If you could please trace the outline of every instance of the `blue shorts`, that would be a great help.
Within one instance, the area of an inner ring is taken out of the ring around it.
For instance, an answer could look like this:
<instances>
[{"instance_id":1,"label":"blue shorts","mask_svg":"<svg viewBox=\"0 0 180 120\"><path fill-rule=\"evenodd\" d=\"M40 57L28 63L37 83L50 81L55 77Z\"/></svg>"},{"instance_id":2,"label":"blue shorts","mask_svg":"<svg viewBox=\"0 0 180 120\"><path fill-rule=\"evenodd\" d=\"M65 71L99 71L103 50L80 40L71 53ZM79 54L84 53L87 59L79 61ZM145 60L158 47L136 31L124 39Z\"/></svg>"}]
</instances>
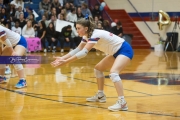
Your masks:
<instances>
[{"instance_id":1,"label":"blue shorts","mask_svg":"<svg viewBox=\"0 0 180 120\"><path fill-rule=\"evenodd\" d=\"M131 46L130 45L130 44L125 41L121 44L123 45L121 47L113 56L116 58L118 55L122 55L126 56L132 60L134 53Z\"/></svg>"},{"instance_id":2,"label":"blue shorts","mask_svg":"<svg viewBox=\"0 0 180 120\"><path fill-rule=\"evenodd\" d=\"M16 44L18 45L25 46L23 47L27 48L27 43L26 39L22 36L21 35L20 41Z\"/></svg>"}]
</instances>

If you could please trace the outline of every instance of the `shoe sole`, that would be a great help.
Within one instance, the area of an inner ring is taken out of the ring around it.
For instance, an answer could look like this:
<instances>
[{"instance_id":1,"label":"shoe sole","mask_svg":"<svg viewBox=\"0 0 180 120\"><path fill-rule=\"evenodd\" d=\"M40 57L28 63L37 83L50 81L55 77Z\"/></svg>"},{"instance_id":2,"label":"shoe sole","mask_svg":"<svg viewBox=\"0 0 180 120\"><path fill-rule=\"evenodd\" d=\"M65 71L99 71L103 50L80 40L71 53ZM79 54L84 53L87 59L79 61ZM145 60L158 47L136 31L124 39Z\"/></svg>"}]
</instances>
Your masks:
<instances>
[{"instance_id":1,"label":"shoe sole","mask_svg":"<svg viewBox=\"0 0 180 120\"><path fill-rule=\"evenodd\" d=\"M27 87L27 85L26 85L22 87L16 87L16 86L14 87L19 89Z\"/></svg>"},{"instance_id":2,"label":"shoe sole","mask_svg":"<svg viewBox=\"0 0 180 120\"><path fill-rule=\"evenodd\" d=\"M95 101L91 100L93 101L89 100L85 100L88 102L98 102L102 103L106 102L106 100L102 100L104 101L100 100L102 101L98 100Z\"/></svg>"},{"instance_id":3,"label":"shoe sole","mask_svg":"<svg viewBox=\"0 0 180 120\"><path fill-rule=\"evenodd\" d=\"M119 109L112 109L108 107L108 109L114 112L121 111L127 111L128 109L128 107L121 109L123 108Z\"/></svg>"}]
</instances>

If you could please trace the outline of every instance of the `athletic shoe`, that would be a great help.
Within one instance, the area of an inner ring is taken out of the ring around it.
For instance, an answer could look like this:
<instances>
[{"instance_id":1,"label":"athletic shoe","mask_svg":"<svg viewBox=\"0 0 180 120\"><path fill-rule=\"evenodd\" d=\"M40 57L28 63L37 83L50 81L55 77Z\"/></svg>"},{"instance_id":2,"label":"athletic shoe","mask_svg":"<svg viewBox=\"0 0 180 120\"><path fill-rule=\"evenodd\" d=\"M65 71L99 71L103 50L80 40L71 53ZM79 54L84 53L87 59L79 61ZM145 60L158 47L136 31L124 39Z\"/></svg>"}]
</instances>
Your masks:
<instances>
[{"instance_id":1,"label":"athletic shoe","mask_svg":"<svg viewBox=\"0 0 180 120\"><path fill-rule=\"evenodd\" d=\"M7 81L6 77L4 77L0 76L0 84L5 83L7 83Z\"/></svg>"},{"instance_id":2,"label":"athletic shoe","mask_svg":"<svg viewBox=\"0 0 180 120\"><path fill-rule=\"evenodd\" d=\"M106 102L106 98L105 94L100 95L98 92L95 96L91 97L86 99L86 101L91 102Z\"/></svg>"},{"instance_id":3,"label":"athletic shoe","mask_svg":"<svg viewBox=\"0 0 180 120\"><path fill-rule=\"evenodd\" d=\"M122 100L119 100L116 102L117 103L107 108L112 111L117 111L124 110L124 111L128 110L127 102L125 101L122 102Z\"/></svg>"},{"instance_id":4,"label":"athletic shoe","mask_svg":"<svg viewBox=\"0 0 180 120\"><path fill-rule=\"evenodd\" d=\"M23 88L27 86L26 80L22 79L18 80L20 81L14 86L17 88Z\"/></svg>"},{"instance_id":5,"label":"athletic shoe","mask_svg":"<svg viewBox=\"0 0 180 120\"><path fill-rule=\"evenodd\" d=\"M11 74L11 70L10 67L7 67L5 71L5 73L6 75Z\"/></svg>"}]
</instances>

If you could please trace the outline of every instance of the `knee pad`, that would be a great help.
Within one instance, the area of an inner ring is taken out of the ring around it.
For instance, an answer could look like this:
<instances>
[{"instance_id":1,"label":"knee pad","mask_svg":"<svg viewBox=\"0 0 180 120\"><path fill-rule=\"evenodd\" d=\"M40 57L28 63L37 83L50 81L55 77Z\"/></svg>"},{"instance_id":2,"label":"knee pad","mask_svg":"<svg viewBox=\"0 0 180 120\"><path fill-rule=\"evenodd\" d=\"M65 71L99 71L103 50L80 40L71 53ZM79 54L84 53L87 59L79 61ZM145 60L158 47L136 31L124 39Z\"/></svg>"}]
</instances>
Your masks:
<instances>
[{"instance_id":1,"label":"knee pad","mask_svg":"<svg viewBox=\"0 0 180 120\"><path fill-rule=\"evenodd\" d=\"M100 71L96 69L94 69L95 76L96 78L100 78L104 77L104 76L103 72Z\"/></svg>"},{"instance_id":2,"label":"knee pad","mask_svg":"<svg viewBox=\"0 0 180 120\"><path fill-rule=\"evenodd\" d=\"M121 79L118 73L113 73L109 74L110 79L114 82L114 83L120 81Z\"/></svg>"},{"instance_id":3,"label":"knee pad","mask_svg":"<svg viewBox=\"0 0 180 120\"><path fill-rule=\"evenodd\" d=\"M21 64L13 64L14 67L16 71L24 70L23 69L23 65Z\"/></svg>"},{"instance_id":4,"label":"knee pad","mask_svg":"<svg viewBox=\"0 0 180 120\"><path fill-rule=\"evenodd\" d=\"M0 69L5 69L6 67L6 65L4 64L0 64Z\"/></svg>"}]
</instances>

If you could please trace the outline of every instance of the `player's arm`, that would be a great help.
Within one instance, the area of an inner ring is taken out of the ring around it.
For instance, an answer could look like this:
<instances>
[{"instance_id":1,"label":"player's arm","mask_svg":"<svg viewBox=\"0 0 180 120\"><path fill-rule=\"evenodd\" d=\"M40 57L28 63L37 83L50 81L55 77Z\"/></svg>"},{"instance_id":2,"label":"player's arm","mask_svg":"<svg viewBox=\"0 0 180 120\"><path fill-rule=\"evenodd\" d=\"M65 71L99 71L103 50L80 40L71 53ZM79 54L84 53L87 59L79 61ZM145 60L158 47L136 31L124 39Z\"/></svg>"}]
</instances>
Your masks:
<instances>
[{"instance_id":1,"label":"player's arm","mask_svg":"<svg viewBox=\"0 0 180 120\"><path fill-rule=\"evenodd\" d=\"M62 59L66 60L67 59L73 56L77 53L83 49L86 44L83 42L81 42L76 49L75 49L71 51L67 54L63 56L62 55Z\"/></svg>"},{"instance_id":2,"label":"player's arm","mask_svg":"<svg viewBox=\"0 0 180 120\"><path fill-rule=\"evenodd\" d=\"M83 49L79 51L79 52L65 60L56 61L50 64L54 67L61 66L74 61L78 59L80 59L86 56L88 53L93 47L96 43L87 43L83 48Z\"/></svg>"},{"instance_id":3,"label":"player's arm","mask_svg":"<svg viewBox=\"0 0 180 120\"><path fill-rule=\"evenodd\" d=\"M7 35L4 35L0 37L0 39L2 42L2 43L6 45L7 49L9 49L9 50L12 54L14 51L12 45L10 41L6 36Z\"/></svg>"}]
</instances>

